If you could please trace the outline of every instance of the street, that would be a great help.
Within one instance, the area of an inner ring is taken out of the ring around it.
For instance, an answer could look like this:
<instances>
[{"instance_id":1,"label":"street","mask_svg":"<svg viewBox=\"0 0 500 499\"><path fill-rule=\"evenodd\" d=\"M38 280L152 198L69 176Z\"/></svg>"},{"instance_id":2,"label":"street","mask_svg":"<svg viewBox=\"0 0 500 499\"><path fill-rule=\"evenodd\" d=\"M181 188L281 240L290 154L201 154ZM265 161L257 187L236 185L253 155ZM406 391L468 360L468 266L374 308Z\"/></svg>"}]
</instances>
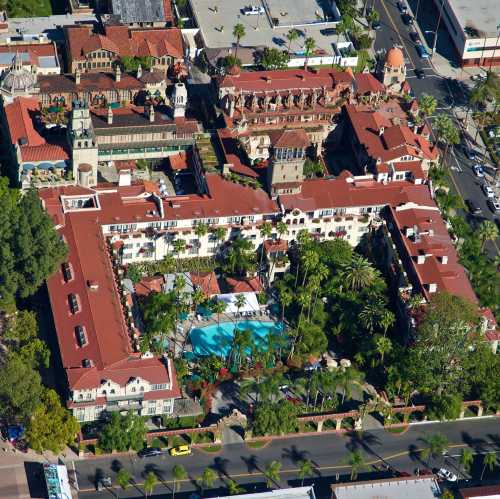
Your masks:
<instances>
[{"instance_id":1,"label":"street","mask_svg":"<svg viewBox=\"0 0 500 499\"><path fill-rule=\"evenodd\" d=\"M398 434L391 433L383 429L342 435L328 434L275 440L261 449L251 449L245 444L225 445L221 452L213 454L195 449L192 456L172 458L168 455L143 459L131 454L75 461L80 491L79 498L98 498L113 497L113 493L118 493L121 498L141 497L144 475L153 470L162 484L157 487L155 494L171 493L172 467L176 464L184 465L189 477L181 483L181 492L196 491L196 480L207 466L217 471L218 477L213 494L225 494L223 482L230 478L241 484L257 484L260 489L264 487L265 479L262 473L267 464L274 460L282 463L280 487L300 484L297 478L297 468L299 460L310 459L317 471L314 480L319 497L329 497L328 485L338 479L346 481L350 473L348 462L349 451L358 450L362 452L367 466L360 474L360 479L383 477L383 473L375 473L375 468L383 469L388 466L399 471L414 473L416 468L424 469L445 466L463 479L470 476L461 472L458 459L461 448L468 446L476 453L500 451L500 430L498 417L473 420L413 425L408 431ZM428 462L421 459L418 450L425 447L425 438L436 433L441 433L447 436L450 444L447 456ZM95 476L110 476L115 484L116 472L124 466L132 475L135 484L124 491L116 489L97 493L95 489ZM473 478L477 479L481 471L481 460L478 456L472 471ZM486 479L498 478L498 472L488 472Z\"/></svg>"},{"instance_id":2,"label":"street","mask_svg":"<svg viewBox=\"0 0 500 499\"><path fill-rule=\"evenodd\" d=\"M450 115L460 127L457 117L457 112L464 116L467 103L467 94L470 84L460 80L438 74L429 59L420 58L408 33L415 28L406 26L403 22L401 14L396 5L396 0L374 0L374 8L379 12L382 29L377 32L374 47L375 51L381 53L396 45L402 48L407 66L407 78L414 94L417 98L423 93L433 95L437 101L436 115L444 112ZM462 213L472 227L476 228L482 220L487 219L494 221L495 217L486 204L487 199L480 187L483 180L473 176L472 167L477 162L484 163L488 158L483 157L474 162L466 158L461 144L450 150L448 161L455 190L465 200L473 200L482 209L482 214L474 217L467 212ZM424 33L436 27L438 13L432 0L420 0L418 19L422 34L425 35L425 43L431 47L433 42L433 33ZM451 39L442 23L438 32L436 51L440 58L447 57L451 68L454 64ZM500 238L495 241L487 241L486 246L489 255L493 257L500 252ZM425 78L417 79L414 69L422 69L425 73ZM414 13L418 0L412 0L409 4Z\"/></svg>"}]
</instances>

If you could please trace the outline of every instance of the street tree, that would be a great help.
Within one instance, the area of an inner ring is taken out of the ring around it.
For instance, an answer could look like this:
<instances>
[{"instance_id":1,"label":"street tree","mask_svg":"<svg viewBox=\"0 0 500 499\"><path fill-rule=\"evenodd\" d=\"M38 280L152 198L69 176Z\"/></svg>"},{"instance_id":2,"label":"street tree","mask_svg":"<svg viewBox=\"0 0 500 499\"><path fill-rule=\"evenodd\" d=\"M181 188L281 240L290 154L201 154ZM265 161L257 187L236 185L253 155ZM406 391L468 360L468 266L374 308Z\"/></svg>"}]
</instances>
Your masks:
<instances>
[{"instance_id":1,"label":"street tree","mask_svg":"<svg viewBox=\"0 0 500 499\"><path fill-rule=\"evenodd\" d=\"M116 477L118 485L123 489L121 490L126 490L131 484L132 475L130 473L127 469L122 467L118 472Z\"/></svg>"},{"instance_id":2,"label":"street tree","mask_svg":"<svg viewBox=\"0 0 500 499\"><path fill-rule=\"evenodd\" d=\"M176 497L175 496L175 493L179 490L180 486L179 482L186 479L188 475L186 469L181 465L177 464L173 466L172 471L172 478L173 482L172 487L172 498Z\"/></svg>"},{"instance_id":3,"label":"street tree","mask_svg":"<svg viewBox=\"0 0 500 499\"><path fill-rule=\"evenodd\" d=\"M240 44L241 39L246 35L246 33L244 25L240 23L237 23L234 27L232 32L233 36L236 40L236 48L234 56L237 58L237 55Z\"/></svg>"},{"instance_id":4,"label":"street tree","mask_svg":"<svg viewBox=\"0 0 500 499\"><path fill-rule=\"evenodd\" d=\"M360 471L366 467L365 461L361 452L356 450L349 453L348 463L351 468L351 473L350 477L351 481L356 480Z\"/></svg>"},{"instance_id":5,"label":"street tree","mask_svg":"<svg viewBox=\"0 0 500 499\"><path fill-rule=\"evenodd\" d=\"M26 431L26 439L30 447L38 452L49 450L58 455L66 446L74 442L77 434L80 429L80 425L69 411L61 405L58 395L54 390L46 389L43 394L40 404L36 407L31 416Z\"/></svg>"},{"instance_id":6,"label":"street tree","mask_svg":"<svg viewBox=\"0 0 500 499\"><path fill-rule=\"evenodd\" d=\"M144 419L140 416L129 412L125 415L113 412L108 422L104 425L99 438L99 444L102 449L108 452L115 450L122 452L132 449L137 451L142 448L147 431Z\"/></svg>"},{"instance_id":7,"label":"street tree","mask_svg":"<svg viewBox=\"0 0 500 499\"><path fill-rule=\"evenodd\" d=\"M201 476L197 481L197 482L201 489L202 495L205 490L209 488L212 488L217 478L217 475L215 471L211 468L207 467L208 468L205 468Z\"/></svg>"},{"instance_id":8,"label":"street tree","mask_svg":"<svg viewBox=\"0 0 500 499\"><path fill-rule=\"evenodd\" d=\"M433 115L436 109L437 105L437 101L435 97L426 93L422 93L419 97L417 103L418 101L418 106L419 110L425 117L429 117Z\"/></svg>"},{"instance_id":9,"label":"street tree","mask_svg":"<svg viewBox=\"0 0 500 499\"><path fill-rule=\"evenodd\" d=\"M491 472L492 471L498 466L498 459L496 453L495 454L494 450L483 455L483 466L480 479L482 482L486 468Z\"/></svg>"},{"instance_id":10,"label":"street tree","mask_svg":"<svg viewBox=\"0 0 500 499\"><path fill-rule=\"evenodd\" d=\"M311 460L307 459L303 460L302 460L298 462L299 469L298 474L299 478L301 481L301 487L302 485L303 487L305 478L310 477L314 475L314 469Z\"/></svg>"},{"instance_id":11,"label":"street tree","mask_svg":"<svg viewBox=\"0 0 500 499\"><path fill-rule=\"evenodd\" d=\"M289 43L288 44L287 51L290 52L291 46L291 44L299 38L299 32L297 29L293 28L287 32L286 37L287 38Z\"/></svg>"},{"instance_id":12,"label":"street tree","mask_svg":"<svg viewBox=\"0 0 500 499\"><path fill-rule=\"evenodd\" d=\"M484 248L487 241L493 241L498 238L499 234L498 228L495 223L489 220L485 220L481 222L478 228L477 233L481 241L481 250L484 251Z\"/></svg>"},{"instance_id":13,"label":"street tree","mask_svg":"<svg viewBox=\"0 0 500 499\"><path fill-rule=\"evenodd\" d=\"M226 483L228 490L229 495L236 495L243 494L245 493L245 489L232 479L228 479Z\"/></svg>"},{"instance_id":14,"label":"street tree","mask_svg":"<svg viewBox=\"0 0 500 499\"><path fill-rule=\"evenodd\" d=\"M474 460L474 455L471 449L467 447L463 449L462 449L459 460L462 471L463 472L469 472L471 468L472 464Z\"/></svg>"},{"instance_id":15,"label":"street tree","mask_svg":"<svg viewBox=\"0 0 500 499\"><path fill-rule=\"evenodd\" d=\"M288 52L275 48L265 47L261 54L260 63L265 70L279 70L286 69L290 60L290 56Z\"/></svg>"},{"instance_id":16,"label":"street tree","mask_svg":"<svg viewBox=\"0 0 500 499\"><path fill-rule=\"evenodd\" d=\"M421 452L421 454L424 459L429 459L430 456L435 459L441 456L446 453L448 448L449 444L448 440L446 436L440 433L436 433L428 436L424 439L426 446Z\"/></svg>"},{"instance_id":17,"label":"street tree","mask_svg":"<svg viewBox=\"0 0 500 499\"><path fill-rule=\"evenodd\" d=\"M436 117L434 124L435 131L437 136L438 140L443 143L445 147L442 159L443 164L447 154L448 150L450 146L456 145L460 143L460 133L458 127L454 124L452 120L449 116L444 114L441 114Z\"/></svg>"},{"instance_id":18,"label":"street tree","mask_svg":"<svg viewBox=\"0 0 500 499\"><path fill-rule=\"evenodd\" d=\"M154 490L158 484L159 483L158 478L154 472L150 471L151 472L148 472L145 478L143 486L146 498L153 493Z\"/></svg>"},{"instance_id":19,"label":"street tree","mask_svg":"<svg viewBox=\"0 0 500 499\"><path fill-rule=\"evenodd\" d=\"M280 479L281 463L275 460L267 464L264 470L264 476L266 479L266 484L269 489L272 489L274 485L280 487L279 483Z\"/></svg>"},{"instance_id":20,"label":"street tree","mask_svg":"<svg viewBox=\"0 0 500 499\"><path fill-rule=\"evenodd\" d=\"M310 56L311 56L316 46L316 42L314 38L310 37L308 37L307 39L306 37L304 44L305 60L304 67L307 68Z\"/></svg>"}]
</instances>

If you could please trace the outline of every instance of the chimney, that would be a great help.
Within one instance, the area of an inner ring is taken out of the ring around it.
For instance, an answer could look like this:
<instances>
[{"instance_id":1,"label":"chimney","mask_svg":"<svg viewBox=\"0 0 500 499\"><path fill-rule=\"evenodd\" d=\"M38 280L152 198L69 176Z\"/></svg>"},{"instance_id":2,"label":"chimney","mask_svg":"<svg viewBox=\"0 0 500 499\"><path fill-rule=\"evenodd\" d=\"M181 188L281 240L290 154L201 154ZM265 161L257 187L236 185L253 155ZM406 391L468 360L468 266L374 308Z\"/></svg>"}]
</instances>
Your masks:
<instances>
[{"instance_id":1,"label":"chimney","mask_svg":"<svg viewBox=\"0 0 500 499\"><path fill-rule=\"evenodd\" d=\"M113 112L111 106L108 107L107 116L107 124L110 125L113 123Z\"/></svg>"},{"instance_id":2,"label":"chimney","mask_svg":"<svg viewBox=\"0 0 500 499\"><path fill-rule=\"evenodd\" d=\"M89 289L93 290L94 291L98 290L99 287L97 281L89 280L87 282Z\"/></svg>"},{"instance_id":3,"label":"chimney","mask_svg":"<svg viewBox=\"0 0 500 499\"><path fill-rule=\"evenodd\" d=\"M116 82L120 82L121 80L121 69L119 65L120 64L117 64L115 70L115 78Z\"/></svg>"},{"instance_id":4,"label":"chimney","mask_svg":"<svg viewBox=\"0 0 500 499\"><path fill-rule=\"evenodd\" d=\"M80 85L81 79L81 73L80 69L77 69L75 73L75 83L76 85Z\"/></svg>"},{"instance_id":5,"label":"chimney","mask_svg":"<svg viewBox=\"0 0 500 499\"><path fill-rule=\"evenodd\" d=\"M426 256L424 255L426 254L419 254L417 257L417 264L421 264L425 263Z\"/></svg>"},{"instance_id":6,"label":"chimney","mask_svg":"<svg viewBox=\"0 0 500 499\"><path fill-rule=\"evenodd\" d=\"M429 283L428 286L429 293L435 293L437 290L437 284L435 283Z\"/></svg>"},{"instance_id":7,"label":"chimney","mask_svg":"<svg viewBox=\"0 0 500 499\"><path fill-rule=\"evenodd\" d=\"M444 265L446 265L448 262L448 256L446 255L442 255L441 259L441 263Z\"/></svg>"},{"instance_id":8,"label":"chimney","mask_svg":"<svg viewBox=\"0 0 500 499\"><path fill-rule=\"evenodd\" d=\"M152 124L155 120L155 113L153 105L150 105L149 108L149 120Z\"/></svg>"},{"instance_id":9,"label":"chimney","mask_svg":"<svg viewBox=\"0 0 500 499\"><path fill-rule=\"evenodd\" d=\"M141 64L139 64L137 70L137 79L140 79L142 76L142 68Z\"/></svg>"}]
</instances>

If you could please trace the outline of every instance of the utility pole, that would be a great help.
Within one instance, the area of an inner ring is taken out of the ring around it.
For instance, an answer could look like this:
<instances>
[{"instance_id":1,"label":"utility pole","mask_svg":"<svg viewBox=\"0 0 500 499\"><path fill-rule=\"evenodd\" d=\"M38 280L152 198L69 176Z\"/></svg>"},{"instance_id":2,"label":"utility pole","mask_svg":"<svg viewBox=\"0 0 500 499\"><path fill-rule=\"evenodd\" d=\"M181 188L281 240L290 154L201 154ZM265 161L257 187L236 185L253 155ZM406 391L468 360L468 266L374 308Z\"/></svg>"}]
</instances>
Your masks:
<instances>
[{"instance_id":1,"label":"utility pole","mask_svg":"<svg viewBox=\"0 0 500 499\"><path fill-rule=\"evenodd\" d=\"M489 72L491 72L493 62L495 58L496 53L496 49L498 45L500 38L500 22L496 27L497 33L497 37L493 53L493 55L490 61Z\"/></svg>"},{"instance_id":2,"label":"utility pole","mask_svg":"<svg viewBox=\"0 0 500 499\"><path fill-rule=\"evenodd\" d=\"M436 49L438 33L439 28L442 16L442 12L444 7L444 0L441 0L441 2L438 19L436 27L434 34L434 40L431 55L431 60L433 57Z\"/></svg>"}]
</instances>

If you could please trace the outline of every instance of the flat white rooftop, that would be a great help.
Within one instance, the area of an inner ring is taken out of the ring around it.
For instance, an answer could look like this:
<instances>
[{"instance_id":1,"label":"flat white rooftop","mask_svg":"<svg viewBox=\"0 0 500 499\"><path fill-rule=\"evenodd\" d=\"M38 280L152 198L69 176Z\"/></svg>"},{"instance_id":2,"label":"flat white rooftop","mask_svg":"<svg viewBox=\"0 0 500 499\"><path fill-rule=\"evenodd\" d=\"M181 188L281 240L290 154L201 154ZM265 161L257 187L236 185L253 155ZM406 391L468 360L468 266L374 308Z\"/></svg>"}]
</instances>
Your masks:
<instances>
[{"instance_id":1,"label":"flat white rooftop","mask_svg":"<svg viewBox=\"0 0 500 499\"><path fill-rule=\"evenodd\" d=\"M307 487L302 487L283 489L272 490L260 493L254 493L219 497L218 499L315 499L314 490L312 486Z\"/></svg>"},{"instance_id":2,"label":"flat white rooftop","mask_svg":"<svg viewBox=\"0 0 500 499\"><path fill-rule=\"evenodd\" d=\"M332 485L333 499L372 499L376 498L391 499L434 499L440 496L440 489L434 476L427 477L395 478L392 479Z\"/></svg>"},{"instance_id":3,"label":"flat white rooftop","mask_svg":"<svg viewBox=\"0 0 500 499\"><path fill-rule=\"evenodd\" d=\"M498 12L499 4L498 0L447 0L449 7L455 14L460 24L463 29L469 27L479 31L478 36L469 36L473 38L495 37L498 35L497 30L497 26L500 21L500 17L494 13Z\"/></svg>"}]
</instances>

